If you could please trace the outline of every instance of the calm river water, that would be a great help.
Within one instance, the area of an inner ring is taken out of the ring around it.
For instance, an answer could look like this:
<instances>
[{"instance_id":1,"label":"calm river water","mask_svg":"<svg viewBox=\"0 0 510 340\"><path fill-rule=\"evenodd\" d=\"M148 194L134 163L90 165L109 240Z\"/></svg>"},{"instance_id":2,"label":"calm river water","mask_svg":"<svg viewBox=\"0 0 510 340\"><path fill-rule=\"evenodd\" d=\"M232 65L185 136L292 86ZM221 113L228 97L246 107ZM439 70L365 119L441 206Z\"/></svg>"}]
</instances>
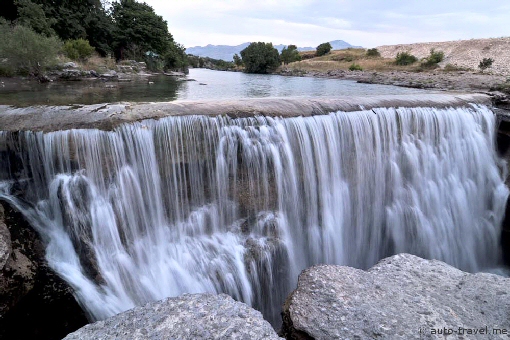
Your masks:
<instances>
[{"instance_id":1,"label":"calm river water","mask_svg":"<svg viewBox=\"0 0 510 340\"><path fill-rule=\"evenodd\" d=\"M222 99L265 97L282 97L356 95L374 95L419 93L425 90L405 88L385 85L365 84L360 84L353 81L334 79L326 79L306 77L289 77L274 75L258 75L235 72L214 71L205 69L191 69L187 77L182 78L160 75L124 82L107 82L97 79L77 81L61 81L44 84L39 84L33 81L11 80L4 80L0 85L0 104L21 106L38 105L44 104L49 105L89 104L123 101L140 102L183 100Z\"/></svg>"}]
</instances>

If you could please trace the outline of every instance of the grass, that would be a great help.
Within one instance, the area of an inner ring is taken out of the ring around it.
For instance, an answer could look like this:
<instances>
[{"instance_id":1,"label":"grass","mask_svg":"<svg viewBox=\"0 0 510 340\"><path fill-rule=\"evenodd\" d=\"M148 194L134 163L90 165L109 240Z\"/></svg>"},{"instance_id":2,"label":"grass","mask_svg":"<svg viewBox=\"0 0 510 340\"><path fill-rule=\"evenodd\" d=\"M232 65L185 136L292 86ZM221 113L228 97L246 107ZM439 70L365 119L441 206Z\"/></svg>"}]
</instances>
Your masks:
<instances>
[{"instance_id":1,"label":"grass","mask_svg":"<svg viewBox=\"0 0 510 340\"><path fill-rule=\"evenodd\" d=\"M351 48L340 50L334 50L326 55L319 57L315 57L315 51L299 52L303 60L298 62L291 63L282 67L296 73L316 72L327 73L328 71L339 70L348 71L355 64L364 71L369 72L389 72L396 71L419 72L433 72L437 71L448 72L473 71L470 69L464 68L449 64L444 67L444 69L439 69L437 65L427 66L424 61L418 61L409 65L397 65L394 58L387 58L372 56L367 56L367 50L358 48Z\"/></svg>"},{"instance_id":2,"label":"grass","mask_svg":"<svg viewBox=\"0 0 510 340\"><path fill-rule=\"evenodd\" d=\"M350 48L348 49L332 51L326 55L319 57L313 57L314 53L313 51L305 52L301 52L302 61L291 63L285 67L294 71L303 71L308 72L310 71L325 72L332 70L348 70L354 63L366 71L419 71L417 65L399 66L395 64L395 59L391 58L374 57L366 56L366 49L358 49Z\"/></svg>"},{"instance_id":3,"label":"grass","mask_svg":"<svg viewBox=\"0 0 510 340\"><path fill-rule=\"evenodd\" d=\"M97 55L93 55L92 57L88 58L88 60L82 63L77 63L81 65L83 70L88 70L86 71L94 70L99 72L103 70L115 70L116 68L116 64L115 59L111 58L103 57L101 57Z\"/></svg>"}]
</instances>

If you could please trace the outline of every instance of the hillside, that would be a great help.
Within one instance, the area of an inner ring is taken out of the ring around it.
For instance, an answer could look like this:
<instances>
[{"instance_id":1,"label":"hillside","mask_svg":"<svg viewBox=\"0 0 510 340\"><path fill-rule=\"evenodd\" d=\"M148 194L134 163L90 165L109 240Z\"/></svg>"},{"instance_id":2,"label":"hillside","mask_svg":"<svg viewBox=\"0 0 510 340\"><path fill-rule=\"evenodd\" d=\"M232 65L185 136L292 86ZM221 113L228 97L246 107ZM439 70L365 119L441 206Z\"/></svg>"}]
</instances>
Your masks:
<instances>
[{"instance_id":1,"label":"hillside","mask_svg":"<svg viewBox=\"0 0 510 340\"><path fill-rule=\"evenodd\" d=\"M186 53L202 57L207 57L215 59L219 59L227 61L232 61L234 53L241 54L239 53L251 43L247 42L242 44L234 46L226 45L212 45L191 47L186 49ZM346 49L356 47L342 40L335 40L330 42L334 50ZM298 51L314 51L317 47L298 47ZM274 46L279 52L288 45L279 44Z\"/></svg>"},{"instance_id":2,"label":"hillside","mask_svg":"<svg viewBox=\"0 0 510 340\"><path fill-rule=\"evenodd\" d=\"M484 58L492 58L494 62L489 72L510 75L510 37L504 38L477 39L439 42L419 43L381 46L377 47L382 57L389 58L395 58L398 52L407 51L419 58L423 58L429 55L431 49L433 48L438 51L443 51L445 54L445 59L439 65L443 67L448 64L463 68L467 68L477 70L479 62Z\"/></svg>"}]
</instances>

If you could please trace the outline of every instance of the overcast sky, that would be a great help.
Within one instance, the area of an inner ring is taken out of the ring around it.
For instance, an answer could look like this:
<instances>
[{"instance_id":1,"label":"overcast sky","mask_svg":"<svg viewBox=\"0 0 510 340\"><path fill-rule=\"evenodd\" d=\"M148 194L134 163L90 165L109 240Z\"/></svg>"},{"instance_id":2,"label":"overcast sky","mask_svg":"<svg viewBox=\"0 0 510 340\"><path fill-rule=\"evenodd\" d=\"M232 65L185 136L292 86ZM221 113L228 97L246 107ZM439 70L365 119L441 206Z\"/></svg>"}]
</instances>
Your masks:
<instances>
[{"instance_id":1,"label":"overcast sky","mask_svg":"<svg viewBox=\"0 0 510 340\"><path fill-rule=\"evenodd\" d=\"M391 44L510 36L510 1L506 0L327 0L294 0L290 1L250 0L145 0L160 15L168 22L168 26L176 41L187 47L212 45L237 45L244 42L262 41L277 44L295 44L301 47L310 46L314 47L323 42L334 40L343 40L353 45L368 47Z\"/></svg>"}]
</instances>

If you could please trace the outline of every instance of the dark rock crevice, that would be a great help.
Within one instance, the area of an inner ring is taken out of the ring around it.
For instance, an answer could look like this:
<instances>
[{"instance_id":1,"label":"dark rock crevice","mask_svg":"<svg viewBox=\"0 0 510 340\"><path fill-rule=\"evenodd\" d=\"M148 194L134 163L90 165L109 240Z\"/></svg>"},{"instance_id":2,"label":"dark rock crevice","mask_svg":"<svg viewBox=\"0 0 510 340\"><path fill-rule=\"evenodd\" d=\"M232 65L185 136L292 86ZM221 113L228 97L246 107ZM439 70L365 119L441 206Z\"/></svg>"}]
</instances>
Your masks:
<instances>
[{"instance_id":1,"label":"dark rock crevice","mask_svg":"<svg viewBox=\"0 0 510 340\"><path fill-rule=\"evenodd\" d=\"M72 289L49 267L44 255L44 246L38 236L21 214L4 202L0 202L0 212L5 211L0 216L0 224L5 225L9 235L2 234L2 239L10 243L10 253L6 262L0 272L0 339L60 339L69 333L88 323L84 312L74 298Z\"/></svg>"}]
</instances>

